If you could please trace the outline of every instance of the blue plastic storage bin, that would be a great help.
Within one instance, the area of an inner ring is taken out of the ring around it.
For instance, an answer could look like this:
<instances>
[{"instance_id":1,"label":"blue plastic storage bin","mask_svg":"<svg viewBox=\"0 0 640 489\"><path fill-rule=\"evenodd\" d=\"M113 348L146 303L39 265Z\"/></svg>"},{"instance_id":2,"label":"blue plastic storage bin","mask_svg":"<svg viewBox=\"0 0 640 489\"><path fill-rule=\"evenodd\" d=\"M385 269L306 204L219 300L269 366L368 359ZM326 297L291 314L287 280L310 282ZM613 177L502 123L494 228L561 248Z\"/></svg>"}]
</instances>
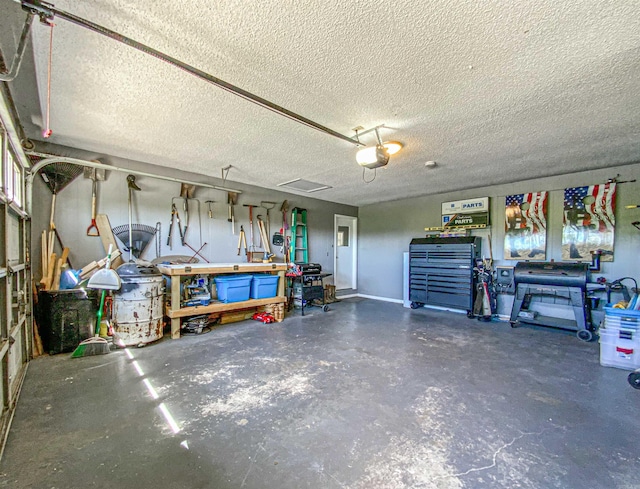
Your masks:
<instances>
[{"instance_id":1,"label":"blue plastic storage bin","mask_svg":"<svg viewBox=\"0 0 640 489\"><path fill-rule=\"evenodd\" d=\"M266 274L258 275L253 275L253 280L251 286L251 290L250 297L253 299L257 299L274 297L277 295L277 291L279 276L277 275Z\"/></svg>"},{"instance_id":2,"label":"blue plastic storage bin","mask_svg":"<svg viewBox=\"0 0 640 489\"><path fill-rule=\"evenodd\" d=\"M214 279L216 285L218 300L225 303L245 301L249 299L252 279L252 275L246 274L235 274L231 275L225 275L215 276Z\"/></svg>"},{"instance_id":3,"label":"blue plastic storage bin","mask_svg":"<svg viewBox=\"0 0 640 489\"><path fill-rule=\"evenodd\" d=\"M612 304L608 304L604 307L605 313L605 328L614 329L630 329L637 330L640 325L640 311L636 310L612 308Z\"/></svg>"}]
</instances>

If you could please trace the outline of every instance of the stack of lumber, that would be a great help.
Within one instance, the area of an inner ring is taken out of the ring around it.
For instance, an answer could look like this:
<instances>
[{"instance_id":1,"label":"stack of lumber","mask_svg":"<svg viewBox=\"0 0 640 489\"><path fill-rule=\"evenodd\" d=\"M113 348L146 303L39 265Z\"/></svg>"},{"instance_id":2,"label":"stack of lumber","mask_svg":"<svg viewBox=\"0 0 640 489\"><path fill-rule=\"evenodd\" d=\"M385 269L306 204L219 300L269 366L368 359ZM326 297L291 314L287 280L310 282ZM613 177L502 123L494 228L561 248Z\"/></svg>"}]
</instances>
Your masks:
<instances>
[{"instance_id":1,"label":"stack of lumber","mask_svg":"<svg viewBox=\"0 0 640 489\"><path fill-rule=\"evenodd\" d=\"M44 349L41 337L39 333L39 326L37 322L37 314L33 322L33 329L32 354L34 358L44 354ZM38 294L36 285L34 280L32 285L33 295L33 303L34 307L38 307Z\"/></svg>"},{"instance_id":2,"label":"stack of lumber","mask_svg":"<svg viewBox=\"0 0 640 489\"><path fill-rule=\"evenodd\" d=\"M47 231L43 231L41 239L42 243L41 254L42 278L40 282L43 290L59 290L60 278L63 269L68 266L67 262L70 248L64 247L59 258L54 249L55 230L50 230L47 237Z\"/></svg>"},{"instance_id":3,"label":"stack of lumber","mask_svg":"<svg viewBox=\"0 0 640 489\"><path fill-rule=\"evenodd\" d=\"M104 267L106 263L107 259L106 257L97 261L93 261L86 265L81 269L80 276L82 280L86 279L90 277L98 270ZM111 255L112 265L113 263L115 258L119 258L121 256L121 252L119 249L115 249L115 251L112 251ZM113 265L109 268L114 268Z\"/></svg>"},{"instance_id":4,"label":"stack of lumber","mask_svg":"<svg viewBox=\"0 0 640 489\"><path fill-rule=\"evenodd\" d=\"M69 248L64 247L59 257L54 248L55 231L49 231L48 236L46 231L42 231L42 254L41 258L42 272L42 277L40 281L41 290L51 291L60 289L60 279L61 275L67 268L71 268L69 261ZM91 262L81 268L80 275L81 280L87 279L97 271L105 266L107 260L106 257L99 260ZM111 255L113 269L115 264L122 263L121 252L116 246ZM115 237L112 241L115 242Z\"/></svg>"}]
</instances>

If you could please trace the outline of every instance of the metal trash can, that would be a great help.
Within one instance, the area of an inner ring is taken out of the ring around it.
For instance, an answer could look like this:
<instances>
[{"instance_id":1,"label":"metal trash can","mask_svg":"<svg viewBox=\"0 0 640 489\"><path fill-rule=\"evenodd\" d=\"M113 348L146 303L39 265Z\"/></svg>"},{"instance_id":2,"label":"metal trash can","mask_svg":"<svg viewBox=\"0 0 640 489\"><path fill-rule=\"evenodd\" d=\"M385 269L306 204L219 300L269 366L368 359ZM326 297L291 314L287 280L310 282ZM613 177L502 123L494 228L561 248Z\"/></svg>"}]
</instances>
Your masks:
<instances>
[{"instance_id":1,"label":"metal trash can","mask_svg":"<svg viewBox=\"0 0 640 489\"><path fill-rule=\"evenodd\" d=\"M122 285L121 289L114 294L113 315L114 343L119 346L140 346L160 339L163 335L163 323L164 281L163 276L155 266L142 266L131 262L120 266L116 270L121 279Z\"/></svg>"}]
</instances>

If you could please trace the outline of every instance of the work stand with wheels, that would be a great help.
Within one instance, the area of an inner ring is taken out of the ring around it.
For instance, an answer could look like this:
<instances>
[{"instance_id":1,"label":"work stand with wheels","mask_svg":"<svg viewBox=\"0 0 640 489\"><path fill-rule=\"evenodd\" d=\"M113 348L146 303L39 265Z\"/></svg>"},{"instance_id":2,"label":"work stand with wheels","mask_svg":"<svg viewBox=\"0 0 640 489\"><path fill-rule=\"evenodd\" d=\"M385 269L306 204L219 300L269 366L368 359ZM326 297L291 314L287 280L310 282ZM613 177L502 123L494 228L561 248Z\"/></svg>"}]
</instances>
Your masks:
<instances>
[{"instance_id":1,"label":"work stand with wheels","mask_svg":"<svg viewBox=\"0 0 640 489\"><path fill-rule=\"evenodd\" d=\"M539 262L518 262L514 269L514 280L516 288L510 319L511 326L516 327L521 323L543 326L575 331L578 338L583 341L591 341L593 337L593 325L591 324L589 304L586 300L587 282L589 272L587 263ZM554 305L572 309L574 319L544 315L530 308L534 300L541 303L547 302Z\"/></svg>"},{"instance_id":2,"label":"work stand with wheels","mask_svg":"<svg viewBox=\"0 0 640 489\"><path fill-rule=\"evenodd\" d=\"M321 307L323 312L327 312L329 308L325 301L323 281L325 277L333 275L328 273L316 273L312 274L307 273L297 276L291 276L292 282L292 297L293 301L300 301L301 307L301 315L304 316L305 312L305 307Z\"/></svg>"},{"instance_id":3,"label":"work stand with wheels","mask_svg":"<svg viewBox=\"0 0 640 489\"><path fill-rule=\"evenodd\" d=\"M592 326L589 320L589 312L585 298L584 290L578 287L571 287L549 286L530 284L518 284L510 318L510 325L515 328L521 323L545 326L576 331L576 336L583 341L591 341L593 337ZM555 300L564 300L568 307L572 307L575 318L574 320L548 316L537 315L530 311L529 307L534 297L545 297Z\"/></svg>"}]
</instances>

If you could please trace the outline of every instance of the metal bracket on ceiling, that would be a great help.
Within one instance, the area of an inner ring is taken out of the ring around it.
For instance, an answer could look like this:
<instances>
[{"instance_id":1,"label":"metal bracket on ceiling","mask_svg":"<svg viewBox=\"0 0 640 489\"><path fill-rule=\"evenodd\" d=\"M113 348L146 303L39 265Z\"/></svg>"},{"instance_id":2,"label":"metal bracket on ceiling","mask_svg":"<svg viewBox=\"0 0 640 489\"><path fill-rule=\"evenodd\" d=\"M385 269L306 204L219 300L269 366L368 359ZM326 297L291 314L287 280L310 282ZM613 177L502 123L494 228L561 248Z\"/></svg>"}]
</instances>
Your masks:
<instances>
[{"instance_id":1,"label":"metal bracket on ceiling","mask_svg":"<svg viewBox=\"0 0 640 489\"><path fill-rule=\"evenodd\" d=\"M28 37L33 20L33 14L28 14L25 21L12 63L11 67L7 73L0 73L0 81L7 82L13 81L18 74L25 50Z\"/></svg>"},{"instance_id":2,"label":"metal bracket on ceiling","mask_svg":"<svg viewBox=\"0 0 640 489\"><path fill-rule=\"evenodd\" d=\"M30 15L38 15L42 23L49 24L53 21L54 13L52 9L53 5L46 2L41 2L37 0L30 1L23 0L19 3L21 3L22 9L27 11Z\"/></svg>"},{"instance_id":3,"label":"metal bracket on ceiling","mask_svg":"<svg viewBox=\"0 0 640 489\"><path fill-rule=\"evenodd\" d=\"M47 25L52 25L52 21L54 16L49 4L44 2L24 0L20 2L22 8L27 14L12 63L10 69L5 73L0 73L0 81L5 82L13 81L17 77L21 65L34 16L37 14L41 22Z\"/></svg>"},{"instance_id":4,"label":"metal bracket on ceiling","mask_svg":"<svg viewBox=\"0 0 640 489\"><path fill-rule=\"evenodd\" d=\"M385 124L381 124L376 126L369 129L362 131L363 127L362 126L358 126L352 130L356 132L356 138L359 142L359 137L363 135L367 134L371 132L375 132L379 144L382 144L380 138L378 131L380 129L386 127Z\"/></svg>"},{"instance_id":5,"label":"metal bracket on ceiling","mask_svg":"<svg viewBox=\"0 0 640 489\"><path fill-rule=\"evenodd\" d=\"M224 186L229 172L232 167L232 165L228 165L228 166L222 168L221 170L223 185Z\"/></svg>"},{"instance_id":6,"label":"metal bracket on ceiling","mask_svg":"<svg viewBox=\"0 0 640 489\"><path fill-rule=\"evenodd\" d=\"M614 183L618 184L631 183L636 182L636 179L631 180L623 181L620 180L620 174L617 174L616 177L608 179L606 183Z\"/></svg>"}]
</instances>

